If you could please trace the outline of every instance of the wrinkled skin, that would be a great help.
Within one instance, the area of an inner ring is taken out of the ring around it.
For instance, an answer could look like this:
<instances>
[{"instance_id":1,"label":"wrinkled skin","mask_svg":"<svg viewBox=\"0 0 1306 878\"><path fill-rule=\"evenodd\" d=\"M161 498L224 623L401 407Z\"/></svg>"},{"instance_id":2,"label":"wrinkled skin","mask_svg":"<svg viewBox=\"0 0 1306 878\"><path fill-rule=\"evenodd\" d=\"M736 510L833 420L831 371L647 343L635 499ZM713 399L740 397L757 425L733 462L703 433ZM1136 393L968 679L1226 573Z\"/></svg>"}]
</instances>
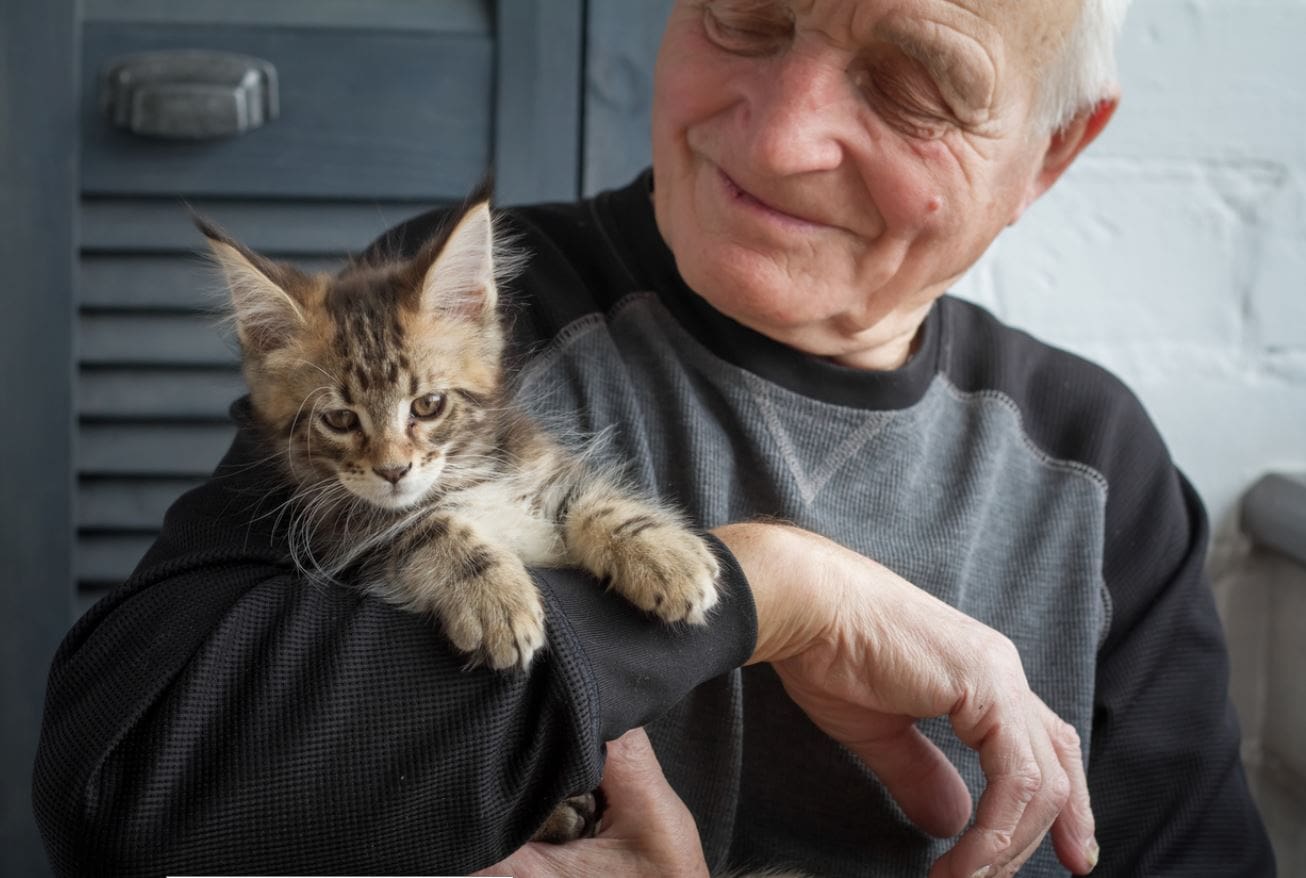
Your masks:
<instances>
[{"instance_id":1,"label":"wrinkled skin","mask_svg":"<svg viewBox=\"0 0 1306 878\"><path fill-rule=\"evenodd\" d=\"M672 11L656 66L652 125L657 224L689 286L720 311L774 339L855 367L885 369L901 365L929 305L1054 181L1109 118L1111 102L1052 137L1033 135L1034 79L1073 17L1076 0L904 0L822 0L788 3L769 0L685 1Z\"/></svg>"}]
</instances>

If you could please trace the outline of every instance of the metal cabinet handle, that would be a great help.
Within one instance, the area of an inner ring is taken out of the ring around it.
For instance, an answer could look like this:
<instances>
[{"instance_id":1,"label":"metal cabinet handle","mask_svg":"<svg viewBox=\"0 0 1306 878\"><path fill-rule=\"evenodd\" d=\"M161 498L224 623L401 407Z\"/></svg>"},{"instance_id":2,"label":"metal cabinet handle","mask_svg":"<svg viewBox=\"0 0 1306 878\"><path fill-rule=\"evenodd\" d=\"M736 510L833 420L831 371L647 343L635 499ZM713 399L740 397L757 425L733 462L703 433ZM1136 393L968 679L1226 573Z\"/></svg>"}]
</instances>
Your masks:
<instances>
[{"instance_id":1,"label":"metal cabinet handle","mask_svg":"<svg viewBox=\"0 0 1306 878\"><path fill-rule=\"evenodd\" d=\"M225 138L249 132L276 118L279 113L277 75L274 65L261 59L237 54L202 50L168 50L124 56L110 61L102 71L100 85L100 106L115 126L145 137L198 140Z\"/></svg>"}]
</instances>

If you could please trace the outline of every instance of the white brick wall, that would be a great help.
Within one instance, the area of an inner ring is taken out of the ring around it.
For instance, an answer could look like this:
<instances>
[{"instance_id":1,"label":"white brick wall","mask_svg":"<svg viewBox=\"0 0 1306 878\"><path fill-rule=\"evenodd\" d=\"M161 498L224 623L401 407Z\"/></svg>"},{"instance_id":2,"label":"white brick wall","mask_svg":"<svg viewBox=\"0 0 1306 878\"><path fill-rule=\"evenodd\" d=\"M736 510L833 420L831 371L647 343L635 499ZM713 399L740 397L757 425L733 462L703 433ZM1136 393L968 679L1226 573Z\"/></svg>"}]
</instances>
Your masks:
<instances>
[{"instance_id":1,"label":"white brick wall","mask_svg":"<svg viewBox=\"0 0 1306 878\"><path fill-rule=\"evenodd\" d=\"M1208 505L1216 535L1212 571L1234 658L1233 694L1244 725L1248 763L1306 774L1306 570L1252 555L1237 533L1237 505L1243 492L1266 471L1306 472L1306 2L1302 0L1134 0L1120 48L1123 102L1110 127L1059 184L1004 236L965 281L960 290L1036 336L1087 356L1114 371L1139 394L1180 464ZM1302 838L1306 812L1298 790L1262 796L1284 869L1306 868Z\"/></svg>"}]
</instances>

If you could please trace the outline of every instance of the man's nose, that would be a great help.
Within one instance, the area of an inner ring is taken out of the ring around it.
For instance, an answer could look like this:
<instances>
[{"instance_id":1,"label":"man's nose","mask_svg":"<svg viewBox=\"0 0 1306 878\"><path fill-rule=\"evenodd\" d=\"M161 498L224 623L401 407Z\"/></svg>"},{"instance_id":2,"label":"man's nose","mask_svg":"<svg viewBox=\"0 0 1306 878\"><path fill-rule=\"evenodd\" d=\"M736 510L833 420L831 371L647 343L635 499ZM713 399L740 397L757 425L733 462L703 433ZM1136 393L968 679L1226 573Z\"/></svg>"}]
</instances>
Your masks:
<instances>
[{"instance_id":1,"label":"man's nose","mask_svg":"<svg viewBox=\"0 0 1306 878\"><path fill-rule=\"evenodd\" d=\"M837 60L791 50L775 61L767 73L757 77L753 83L747 125L748 146L754 169L779 176L838 168L843 159L844 147L842 140L856 122L857 107L847 72Z\"/></svg>"},{"instance_id":2,"label":"man's nose","mask_svg":"<svg viewBox=\"0 0 1306 878\"><path fill-rule=\"evenodd\" d=\"M374 467L373 471L378 475L393 485L396 484L410 471L412 465L410 461L408 464L396 464Z\"/></svg>"}]
</instances>

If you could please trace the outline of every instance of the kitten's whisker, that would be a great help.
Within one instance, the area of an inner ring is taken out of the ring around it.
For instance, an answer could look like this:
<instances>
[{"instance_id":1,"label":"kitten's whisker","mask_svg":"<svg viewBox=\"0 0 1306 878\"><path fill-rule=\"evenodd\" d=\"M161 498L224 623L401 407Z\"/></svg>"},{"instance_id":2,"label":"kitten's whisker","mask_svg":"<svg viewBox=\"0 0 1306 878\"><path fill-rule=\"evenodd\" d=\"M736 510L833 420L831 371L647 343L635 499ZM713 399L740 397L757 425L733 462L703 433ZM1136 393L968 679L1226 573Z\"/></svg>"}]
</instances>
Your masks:
<instances>
[{"instance_id":1,"label":"kitten's whisker","mask_svg":"<svg viewBox=\"0 0 1306 878\"><path fill-rule=\"evenodd\" d=\"M224 476L240 474L263 465L280 456L280 450L274 449L264 456L257 458L238 467L224 467L216 475L220 478Z\"/></svg>"},{"instance_id":2,"label":"kitten's whisker","mask_svg":"<svg viewBox=\"0 0 1306 878\"><path fill-rule=\"evenodd\" d=\"M333 388L325 385L314 389L305 395L292 420L287 436L286 460L293 475L295 471L294 447L295 439L295 433L301 418L305 405L316 398L320 399L320 394L330 392ZM307 434L306 451L311 460L311 445L313 432L310 424ZM310 418L316 417L318 404L315 400L310 411Z\"/></svg>"},{"instance_id":3,"label":"kitten's whisker","mask_svg":"<svg viewBox=\"0 0 1306 878\"><path fill-rule=\"evenodd\" d=\"M333 382L333 387L338 387L344 385L338 376L334 375L318 364L304 358L299 358L296 362L312 367L318 371L329 380Z\"/></svg>"}]
</instances>

